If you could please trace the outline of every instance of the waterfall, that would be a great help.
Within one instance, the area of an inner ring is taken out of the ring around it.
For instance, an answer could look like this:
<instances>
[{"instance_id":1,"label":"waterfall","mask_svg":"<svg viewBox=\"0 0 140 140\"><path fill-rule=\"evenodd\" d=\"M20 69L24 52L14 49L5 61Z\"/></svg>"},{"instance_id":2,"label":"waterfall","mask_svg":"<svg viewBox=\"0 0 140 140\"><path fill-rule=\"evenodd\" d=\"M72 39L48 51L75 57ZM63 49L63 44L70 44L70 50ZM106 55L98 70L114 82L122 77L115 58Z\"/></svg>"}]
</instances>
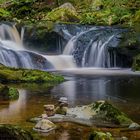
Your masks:
<instances>
[{"instance_id":1,"label":"waterfall","mask_svg":"<svg viewBox=\"0 0 140 140\"><path fill-rule=\"evenodd\" d=\"M120 41L120 37L123 30L114 28L104 27L93 27L91 28L87 28L87 29L83 31L83 30L76 35L73 36L68 42L64 49L63 54L72 55L74 58L77 64L81 67L101 67L103 68L116 67L116 59L117 61L116 53L114 50L113 53L109 52L109 48L116 48L118 45Z\"/></svg>"},{"instance_id":2,"label":"waterfall","mask_svg":"<svg viewBox=\"0 0 140 140\"><path fill-rule=\"evenodd\" d=\"M1 24L0 27L0 63L5 65L8 66L13 67L17 67L35 69L46 69L54 67L46 60L46 58L39 54L35 52L27 51L29 50L25 49L23 42L24 34L24 28L21 29L21 36L15 26L16 25L11 25Z\"/></svg>"},{"instance_id":3,"label":"waterfall","mask_svg":"<svg viewBox=\"0 0 140 140\"><path fill-rule=\"evenodd\" d=\"M61 26L55 31L58 33L62 36L64 35L64 38L67 43L65 47L61 44L64 44L60 41L58 45L62 48L60 48L60 53L61 51L64 47L63 53L59 55L43 55L37 52L28 50L27 47L24 47L24 31L26 31L23 27L20 32L20 34L14 24L12 25L0 24L0 63L6 65L6 66L26 68L35 69L52 69L61 70L66 69L77 68L77 66L82 67L97 67L104 68L117 67L117 57L115 49L118 45L120 41L121 35L123 31L125 30L116 28L108 27L93 27L89 26L87 27L77 26L71 27L71 26L67 28L63 25L61 30ZM109 49L112 48L111 50Z\"/></svg>"}]
</instances>

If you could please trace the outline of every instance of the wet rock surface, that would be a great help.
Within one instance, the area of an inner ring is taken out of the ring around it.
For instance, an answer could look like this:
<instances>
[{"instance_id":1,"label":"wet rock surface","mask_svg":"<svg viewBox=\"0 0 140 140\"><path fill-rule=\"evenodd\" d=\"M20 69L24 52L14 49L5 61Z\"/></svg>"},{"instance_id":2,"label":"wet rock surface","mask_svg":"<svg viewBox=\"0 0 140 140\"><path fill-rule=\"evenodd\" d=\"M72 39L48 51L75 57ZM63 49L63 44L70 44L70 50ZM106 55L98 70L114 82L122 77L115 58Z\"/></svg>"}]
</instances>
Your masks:
<instances>
[{"instance_id":1,"label":"wet rock surface","mask_svg":"<svg viewBox=\"0 0 140 140\"><path fill-rule=\"evenodd\" d=\"M97 126L114 127L129 127L133 122L127 115L120 111L116 108L107 102L105 101L98 101L94 103L89 105L81 106L73 108L67 108L67 112L63 113L64 112L58 112L58 115L57 113L53 116L48 117L48 121L49 120L53 122L71 122L80 124L90 126ZM32 122L36 122L39 120L41 120L40 116L39 118L35 118L31 119Z\"/></svg>"}]
</instances>

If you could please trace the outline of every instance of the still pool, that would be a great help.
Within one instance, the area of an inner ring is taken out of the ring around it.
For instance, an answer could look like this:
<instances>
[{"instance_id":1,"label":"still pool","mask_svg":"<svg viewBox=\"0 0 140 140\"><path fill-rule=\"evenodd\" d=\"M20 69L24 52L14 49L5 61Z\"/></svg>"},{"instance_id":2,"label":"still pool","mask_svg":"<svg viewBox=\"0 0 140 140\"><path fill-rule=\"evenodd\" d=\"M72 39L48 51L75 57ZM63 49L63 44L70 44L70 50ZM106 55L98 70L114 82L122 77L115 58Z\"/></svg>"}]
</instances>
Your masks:
<instances>
[{"instance_id":1,"label":"still pool","mask_svg":"<svg viewBox=\"0 0 140 140\"><path fill-rule=\"evenodd\" d=\"M140 123L140 77L138 76L127 75L123 76L105 76L107 75L101 76L97 75L97 76L86 75L70 74L62 73L65 77L66 81L58 85L53 86L46 84L21 84L11 85L18 88L20 94L18 100L9 102L3 101L0 102L0 123L16 124L20 125L29 126L34 126L26 121L30 119L30 118L41 115L43 112L43 104L57 104L58 99L63 96L67 97L69 101L69 106L83 105L91 103L98 100L107 100L111 103L130 116L136 122ZM48 136L42 136L46 139L55 140L57 136L57 138L63 140L67 140L82 139L82 137L86 139L82 134L89 129L82 126L80 126L68 123L61 126L61 128L55 133L51 134ZM136 133L136 138L140 138L139 132ZM129 132L130 139L134 133L130 134ZM75 131L74 135L73 136L72 131ZM113 130L108 130L111 131Z\"/></svg>"}]
</instances>

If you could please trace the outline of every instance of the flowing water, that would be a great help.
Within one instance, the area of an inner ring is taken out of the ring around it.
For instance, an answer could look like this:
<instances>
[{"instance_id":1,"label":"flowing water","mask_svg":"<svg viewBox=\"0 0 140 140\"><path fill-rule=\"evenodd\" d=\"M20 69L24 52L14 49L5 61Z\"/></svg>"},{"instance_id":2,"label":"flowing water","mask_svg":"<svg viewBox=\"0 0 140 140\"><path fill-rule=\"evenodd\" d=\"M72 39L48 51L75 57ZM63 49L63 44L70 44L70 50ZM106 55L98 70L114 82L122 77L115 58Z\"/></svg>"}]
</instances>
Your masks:
<instances>
[{"instance_id":1,"label":"flowing water","mask_svg":"<svg viewBox=\"0 0 140 140\"><path fill-rule=\"evenodd\" d=\"M34 51L30 51L24 47L24 41L23 43L24 33L24 27L21 31L20 35L14 25L10 25L0 24L0 63L8 66L30 68L59 70L57 72L62 74L67 81L55 86L44 84L11 84L19 90L20 95L18 100L8 102L2 101L0 103L0 123L9 123L23 125L21 126L33 127L33 124L26 121L31 118L39 115L43 113L43 104L56 104L58 99L63 96L67 97L69 101L69 106L74 106L78 105L89 104L94 101L101 100L107 100L129 115L136 122L140 123L140 117L139 119L140 111L140 87L139 89L140 81L140 73L135 73L130 70L132 69L116 68L117 64L117 59L116 54L113 50L112 54L108 51L108 47L117 47L122 30L106 28L102 27L102 28L93 27L95 28L84 28L73 35L66 30L63 30L69 39L67 44L64 49L63 54L59 55L45 55ZM85 133L88 131L87 128L81 126L70 124L65 124L60 132L58 129L54 134L50 134L49 136L45 136L45 139L54 140L58 139L63 140L79 140L83 139ZM126 134L130 139L134 140L134 134L140 140L140 135L136 133L130 133Z\"/></svg>"}]
</instances>

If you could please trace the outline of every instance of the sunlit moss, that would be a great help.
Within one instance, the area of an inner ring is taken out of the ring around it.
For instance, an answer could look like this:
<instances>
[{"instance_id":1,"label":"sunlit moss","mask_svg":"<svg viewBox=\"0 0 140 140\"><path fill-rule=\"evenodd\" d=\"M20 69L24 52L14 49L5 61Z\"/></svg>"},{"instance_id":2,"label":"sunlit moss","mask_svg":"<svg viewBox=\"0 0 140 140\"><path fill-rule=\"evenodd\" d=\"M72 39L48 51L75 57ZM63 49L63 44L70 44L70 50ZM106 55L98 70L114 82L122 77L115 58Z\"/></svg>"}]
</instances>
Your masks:
<instances>
[{"instance_id":1,"label":"sunlit moss","mask_svg":"<svg viewBox=\"0 0 140 140\"><path fill-rule=\"evenodd\" d=\"M23 69L13 68L2 66L0 66L0 78L1 76L0 82L31 82L29 83L36 82L60 82L64 81L64 78L61 76L55 75L48 72L37 70Z\"/></svg>"}]
</instances>

